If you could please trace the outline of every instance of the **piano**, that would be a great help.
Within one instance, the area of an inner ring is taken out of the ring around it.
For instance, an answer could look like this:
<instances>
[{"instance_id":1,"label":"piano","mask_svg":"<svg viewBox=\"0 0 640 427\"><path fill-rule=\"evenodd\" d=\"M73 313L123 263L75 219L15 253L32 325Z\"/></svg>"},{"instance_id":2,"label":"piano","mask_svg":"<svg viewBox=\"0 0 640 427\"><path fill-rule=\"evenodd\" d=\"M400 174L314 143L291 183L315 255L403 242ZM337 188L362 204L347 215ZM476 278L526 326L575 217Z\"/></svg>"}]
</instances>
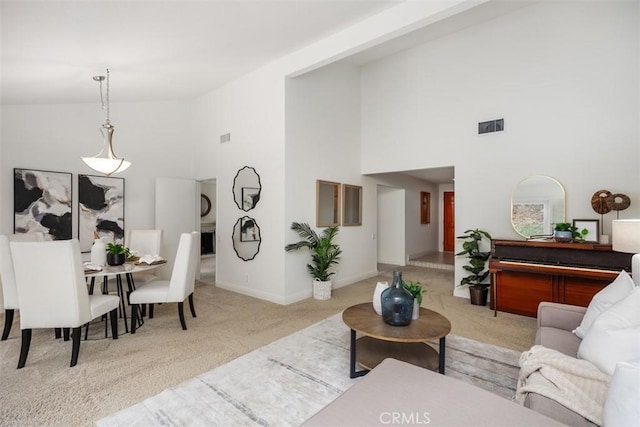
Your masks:
<instances>
[{"instance_id":1,"label":"piano","mask_svg":"<svg viewBox=\"0 0 640 427\"><path fill-rule=\"evenodd\" d=\"M587 306L595 294L616 278L621 270L631 271L631 254L613 251L611 246L592 243L561 243L550 241L534 241L492 240L489 267L491 279L491 306L495 315L500 311L536 317L538 304L543 301L549 301L583 306Z\"/></svg>"}]
</instances>

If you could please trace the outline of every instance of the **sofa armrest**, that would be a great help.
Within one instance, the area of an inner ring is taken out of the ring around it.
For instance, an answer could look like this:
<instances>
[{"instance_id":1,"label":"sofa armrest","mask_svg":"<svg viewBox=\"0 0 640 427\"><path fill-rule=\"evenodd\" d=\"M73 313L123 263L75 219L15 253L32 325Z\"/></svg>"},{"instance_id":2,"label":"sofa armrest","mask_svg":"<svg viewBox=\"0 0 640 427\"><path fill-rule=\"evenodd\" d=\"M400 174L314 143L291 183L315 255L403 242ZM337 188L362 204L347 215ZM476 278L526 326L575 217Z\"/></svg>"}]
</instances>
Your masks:
<instances>
[{"instance_id":1,"label":"sofa armrest","mask_svg":"<svg viewBox=\"0 0 640 427\"><path fill-rule=\"evenodd\" d=\"M549 327L561 329L567 331L571 331L579 326L586 311L586 307L550 302L541 302L538 307L537 316L537 324L538 328L545 327Z\"/></svg>"}]
</instances>

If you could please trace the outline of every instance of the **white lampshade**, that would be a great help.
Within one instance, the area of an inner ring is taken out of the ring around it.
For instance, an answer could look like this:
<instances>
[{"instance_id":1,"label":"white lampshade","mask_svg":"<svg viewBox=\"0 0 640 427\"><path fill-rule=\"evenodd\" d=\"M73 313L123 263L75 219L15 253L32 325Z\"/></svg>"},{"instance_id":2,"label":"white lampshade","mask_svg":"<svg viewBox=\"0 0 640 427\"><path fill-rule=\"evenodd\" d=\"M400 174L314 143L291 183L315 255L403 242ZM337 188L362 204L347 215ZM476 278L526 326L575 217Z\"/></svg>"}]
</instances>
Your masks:
<instances>
[{"instance_id":1,"label":"white lampshade","mask_svg":"<svg viewBox=\"0 0 640 427\"><path fill-rule=\"evenodd\" d=\"M640 286L640 219L629 219L627 220L616 220L612 221L612 247L614 251L630 253L634 254L631 264L632 270L632 277L637 287Z\"/></svg>"},{"instance_id":2,"label":"white lampshade","mask_svg":"<svg viewBox=\"0 0 640 427\"><path fill-rule=\"evenodd\" d=\"M115 173L121 172L127 169L131 164L131 163L123 159L114 159L98 157L82 157L82 160L92 169L108 176Z\"/></svg>"},{"instance_id":3,"label":"white lampshade","mask_svg":"<svg viewBox=\"0 0 640 427\"><path fill-rule=\"evenodd\" d=\"M629 219L627 220L614 220L612 223L612 246L614 251L630 253L636 254L640 252L640 219Z\"/></svg>"}]
</instances>

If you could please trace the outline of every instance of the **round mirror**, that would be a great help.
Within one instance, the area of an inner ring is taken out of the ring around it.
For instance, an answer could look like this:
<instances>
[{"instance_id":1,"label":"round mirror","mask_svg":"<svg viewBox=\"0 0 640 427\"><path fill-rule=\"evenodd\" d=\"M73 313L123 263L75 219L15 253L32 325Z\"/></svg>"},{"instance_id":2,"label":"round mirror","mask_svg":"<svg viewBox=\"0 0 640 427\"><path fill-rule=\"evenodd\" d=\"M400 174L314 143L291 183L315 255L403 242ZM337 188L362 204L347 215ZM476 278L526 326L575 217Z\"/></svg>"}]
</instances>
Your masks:
<instances>
[{"instance_id":1,"label":"round mirror","mask_svg":"<svg viewBox=\"0 0 640 427\"><path fill-rule=\"evenodd\" d=\"M537 236L551 236L553 232L553 223L565 222L565 192L561 184L556 180L547 176L531 176L520 181L513 190L511 201L511 219L512 225L517 233L526 238Z\"/></svg>"},{"instance_id":2,"label":"round mirror","mask_svg":"<svg viewBox=\"0 0 640 427\"><path fill-rule=\"evenodd\" d=\"M246 166L239 170L234 179L233 190L234 200L238 208L246 212L254 208L260 199L261 185L259 176L254 168Z\"/></svg>"},{"instance_id":3,"label":"round mirror","mask_svg":"<svg viewBox=\"0 0 640 427\"><path fill-rule=\"evenodd\" d=\"M201 217L208 215L211 210L211 201L207 195L201 194Z\"/></svg>"},{"instance_id":4,"label":"round mirror","mask_svg":"<svg viewBox=\"0 0 640 427\"><path fill-rule=\"evenodd\" d=\"M245 216L238 219L234 226L232 240L233 238L233 246L237 256L245 261L253 260L259 251L261 241L260 230L255 220L255 219Z\"/></svg>"}]
</instances>

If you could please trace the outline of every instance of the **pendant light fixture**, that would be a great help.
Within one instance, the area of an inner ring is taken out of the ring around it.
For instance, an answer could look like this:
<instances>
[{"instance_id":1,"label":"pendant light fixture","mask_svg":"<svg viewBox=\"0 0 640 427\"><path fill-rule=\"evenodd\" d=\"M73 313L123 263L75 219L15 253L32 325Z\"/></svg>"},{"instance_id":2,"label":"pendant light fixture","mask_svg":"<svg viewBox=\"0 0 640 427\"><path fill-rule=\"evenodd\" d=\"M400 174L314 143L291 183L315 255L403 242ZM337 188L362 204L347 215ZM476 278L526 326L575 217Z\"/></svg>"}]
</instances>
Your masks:
<instances>
[{"instance_id":1,"label":"pendant light fixture","mask_svg":"<svg viewBox=\"0 0 640 427\"><path fill-rule=\"evenodd\" d=\"M92 157L82 157L82 159L87 166L96 171L109 176L115 173L124 171L132 164L122 158L118 158L113 151L112 144L112 138L114 130L114 126L110 123L109 112L109 92L110 88L109 83L109 69L106 69L106 76L94 76L93 80L99 82L100 87L101 107L106 110L106 120L102 127L101 131L104 139L103 147L100 153ZM103 89L102 84L106 79L106 97L103 97Z\"/></svg>"}]
</instances>

